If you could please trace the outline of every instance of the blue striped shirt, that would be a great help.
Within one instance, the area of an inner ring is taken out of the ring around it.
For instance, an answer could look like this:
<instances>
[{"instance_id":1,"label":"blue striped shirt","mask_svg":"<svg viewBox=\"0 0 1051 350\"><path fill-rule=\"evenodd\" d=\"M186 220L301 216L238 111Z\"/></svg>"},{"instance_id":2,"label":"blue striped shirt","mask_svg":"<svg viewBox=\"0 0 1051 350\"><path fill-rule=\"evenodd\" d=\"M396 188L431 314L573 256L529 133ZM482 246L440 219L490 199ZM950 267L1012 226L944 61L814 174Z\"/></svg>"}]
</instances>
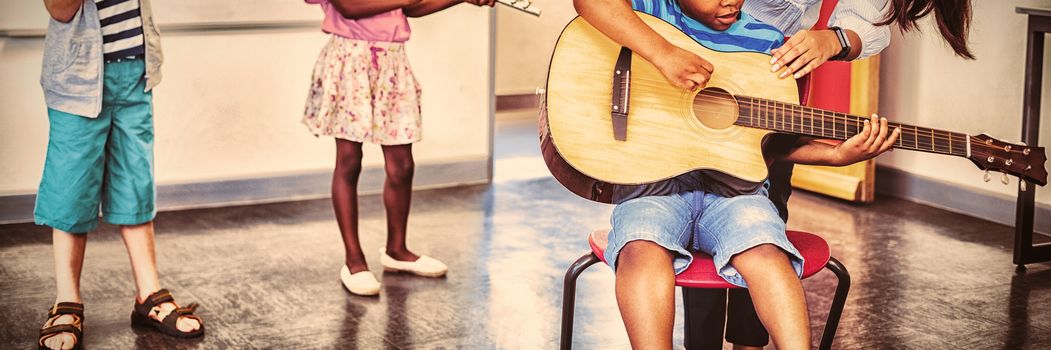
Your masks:
<instances>
[{"instance_id":1,"label":"blue striped shirt","mask_svg":"<svg viewBox=\"0 0 1051 350\"><path fill-rule=\"evenodd\" d=\"M145 46L140 6L139 0L95 0L98 11L101 29L103 36L103 52L105 60L113 60L128 57L143 55L145 51Z\"/></svg>"},{"instance_id":2,"label":"blue striped shirt","mask_svg":"<svg viewBox=\"0 0 1051 350\"><path fill-rule=\"evenodd\" d=\"M773 49L781 46L784 40L784 34L775 27L761 22L742 11L739 19L725 31L713 30L696 20L683 13L676 0L632 0L633 9L655 16L673 25L709 49L724 52L739 52L744 51L769 53Z\"/></svg>"}]
</instances>

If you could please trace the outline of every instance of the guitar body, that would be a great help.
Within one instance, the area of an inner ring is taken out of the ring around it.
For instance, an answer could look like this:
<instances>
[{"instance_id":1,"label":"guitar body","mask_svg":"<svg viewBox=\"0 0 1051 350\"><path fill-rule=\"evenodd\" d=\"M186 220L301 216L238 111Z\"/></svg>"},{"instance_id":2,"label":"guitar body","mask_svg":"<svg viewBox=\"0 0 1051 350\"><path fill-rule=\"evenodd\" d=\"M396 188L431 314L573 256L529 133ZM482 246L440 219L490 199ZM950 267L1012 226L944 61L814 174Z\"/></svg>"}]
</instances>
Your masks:
<instances>
[{"instance_id":1,"label":"guitar body","mask_svg":"<svg viewBox=\"0 0 1051 350\"><path fill-rule=\"evenodd\" d=\"M613 97L613 72L621 47L578 16L566 26L556 45L551 59L546 93L546 115L541 115L541 139L544 156L554 176L571 191L586 198L608 203L610 185L635 186L658 182L693 171L709 172L731 187L756 187L767 178L767 162L762 153L761 143L770 131L733 125L737 117L736 102L699 108L693 102L698 92L689 92L671 85L653 64L632 53L626 141L615 140L610 110ZM792 103L799 102L797 86L793 79L778 79L769 70L769 55L751 52L719 52L706 48L675 27L653 16L636 12L651 27L673 44L703 57L716 67L706 88L721 90L734 95L746 95Z\"/></svg>"}]
</instances>

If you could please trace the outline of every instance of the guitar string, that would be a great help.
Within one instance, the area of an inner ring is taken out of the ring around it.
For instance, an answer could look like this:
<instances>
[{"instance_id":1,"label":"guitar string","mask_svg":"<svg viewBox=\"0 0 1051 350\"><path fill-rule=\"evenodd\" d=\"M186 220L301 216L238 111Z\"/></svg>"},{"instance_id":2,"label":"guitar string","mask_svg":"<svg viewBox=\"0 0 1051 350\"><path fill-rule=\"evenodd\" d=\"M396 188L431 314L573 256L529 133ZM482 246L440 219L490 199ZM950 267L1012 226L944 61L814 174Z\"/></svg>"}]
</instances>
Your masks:
<instances>
[{"instance_id":1,"label":"guitar string","mask_svg":"<svg viewBox=\"0 0 1051 350\"><path fill-rule=\"evenodd\" d=\"M826 111L810 107L785 103L780 101L743 96L752 99L757 99L759 103L745 101L741 101L735 98L728 98L701 92L708 100L712 99L738 102L736 103L752 107L761 104L762 101L768 101L772 103L766 107L780 108L792 114L783 116L806 118L805 111L790 109L795 107L799 107L811 109L811 116L814 117L813 111L821 112L820 117L825 118L830 118L837 121L845 121L849 125L855 123L861 124L863 122L869 120L868 118L830 111ZM921 127L914 127L942 133L948 133L952 140L966 140L966 136L962 134L953 132ZM796 123L794 120L784 124L804 127L804 123ZM918 131L912 130L906 130L906 125L898 123L902 127L902 132L909 132L918 133ZM948 140L944 137L940 137L935 135L933 139L942 140ZM843 114L841 116L836 114ZM694 106L697 106L695 102Z\"/></svg>"},{"instance_id":2,"label":"guitar string","mask_svg":"<svg viewBox=\"0 0 1051 350\"><path fill-rule=\"evenodd\" d=\"M793 120L783 124L789 124L792 126L798 126L802 129L806 127L806 124L802 122L797 124L794 119L797 115L802 121L807 117L806 113L809 112L812 118L816 116L813 112L820 112L820 117L826 120L830 118L836 121L843 121L849 125L856 123L860 124L868 120L868 118L830 111L826 111L809 107L786 103L779 101L743 96L758 102L743 101L733 98L728 98L705 92L701 92L706 99L719 99L738 102L749 107L753 107L757 105L761 105L764 100L772 103L766 107L773 107L776 114L776 108L780 108L790 114L781 116L793 118ZM943 141L954 141L963 142L967 140L967 136L964 134L930 128L913 126L913 130L908 130L908 125L897 123L904 133L926 134L927 132L948 134L948 138L933 133L932 140ZM810 109L808 110L796 110L795 107ZM820 127L812 126L811 129L820 129ZM921 127L924 131L918 131ZM834 125L833 129L838 132ZM821 131L829 129L826 128Z\"/></svg>"},{"instance_id":3,"label":"guitar string","mask_svg":"<svg viewBox=\"0 0 1051 350\"><path fill-rule=\"evenodd\" d=\"M812 107L792 104L779 101L759 98L746 96L741 96L751 99L758 100L760 103L764 101L768 101L773 108L781 108L791 113L793 117L797 115L802 117L806 117L804 110L799 110L791 109L797 107L810 109L812 116L814 111L822 113L821 117L827 118L830 117L835 120L844 120L851 123L855 122L860 123L869 119L869 118L837 112L818 109ZM735 98L729 98L716 95L714 93L702 92L698 94L711 99L720 99L726 101L732 101L751 106L757 105L757 103L749 102L743 102ZM964 136L952 135L957 133L929 128L921 127L915 127L931 130L948 133L952 136L964 139Z\"/></svg>"},{"instance_id":4,"label":"guitar string","mask_svg":"<svg viewBox=\"0 0 1051 350\"><path fill-rule=\"evenodd\" d=\"M837 133L841 131L846 131L837 127L838 125L851 126L855 124L861 124L869 119L861 118L852 120L846 117L840 117L833 115L828 115L822 114L820 117L837 121L846 121L842 124L836 124L830 128L813 125L809 126L810 130L830 131ZM799 127L801 131L808 128L807 124L802 122L798 123L794 120L788 121L783 119L779 121L773 121L770 123L783 125L785 130L794 132L793 127ZM955 135L951 132L943 131L934 129L924 128L935 132L950 133L951 139L943 136L934 135L931 140L942 141L955 140L961 142L966 140L966 136ZM790 114L782 114L779 116L793 119L798 116L802 120L808 117L802 111L786 110ZM761 104L739 100L739 104L751 108ZM904 126L901 132L906 133L926 134L927 131L908 130ZM770 116L762 116L763 119L770 120ZM716 97L713 99L732 100L730 99ZM745 116L739 116L738 119L745 118L750 118ZM774 110L775 114L782 112ZM771 106L775 108L785 106ZM701 106L694 104L695 108ZM818 115L812 115L812 117L818 117ZM928 136L924 135L925 139ZM705 99L709 98L701 97Z\"/></svg>"},{"instance_id":5,"label":"guitar string","mask_svg":"<svg viewBox=\"0 0 1051 350\"><path fill-rule=\"evenodd\" d=\"M715 94L719 93L702 91L699 95L703 94L702 98L729 101L733 101L749 107L760 106L763 101L771 102L774 108L781 107L791 113L790 117L798 116L802 119L806 117L803 111L791 110L792 107L798 107L809 108L813 111L822 112L821 117L844 122L846 127L855 123L859 124L868 119L863 117L831 111L826 111L810 107L791 104L779 101L746 96L741 96L756 100L758 102L742 101L732 97L722 97ZM945 153L953 153L948 151L949 145L935 145L934 141L950 142L955 141L963 143L969 142L974 147L996 150L1003 150L1003 147L985 144L981 141L972 138L968 141L966 134L923 127L913 126L914 130L907 130L908 125L897 123L902 129L902 134L925 134L929 131L936 133L949 133L949 138L941 137L936 134L932 136L932 150L939 151L933 147L946 148ZM829 128L813 126L809 129L825 131L831 130L834 134L840 130L834 126ZM786 122L782 120L781 125L800 126L801 130L806 127L804 123ZM1006 151L1009 153L1023 153L1022 149ZM919 142L913 142L916 149L920 149ZM901 147L906 147L903 138ZM916 130L920 128L927 130L922 131ZM823 113L834 113L829 115Z\"/></svg>"},{"instance_id":6,"label":"guitar string","mask_svg":"<svg viewBox=\"0 0 1051 350\"><path fill-rule=\"evenodd\" d=\"M763 107L761 102L766 101L773 103L766 106L769 111L770 107L779 108L792 114L781 116L793 118L798 115L801 120L807 118L803 111L795 110L790 107L803 107L824 113L834 113L830 115L824 114L820 116L837 121L844 121L844 124L834 124L831 129L814 125L809 128L813 131L819 130L823 133L831 130L834 136L840 131L837 125L851 126L855 123L860 124L867 119L862 117L845 114L841 116L837 115L842 113L823 110L776 101L746 96L742 95L757 102L743 101L733 98L721 97L712 93L703 92L702 98L737 102L750 108L756 106ZM928 131L932 133L930 150L935 152L953 154L951 144L954 140L960 143L970 143L973 151L980 149L1002 151L1004 147L986 144L981 141L973 138L969 140L965 134L929 128L913 126L914 130L908 130L907 125L898 123L902 128L902 132L905 137L911 136L915 137L921 135L926 139ZM929 147L921 147L919 140L913 142L914 147L907 147L905 139L901 137L898 148L925 150ZM798 126L805 131L806 123L795 123L795 120L787 121L783 120L779 121L783 125ZM1005 151L1009 153L1025 153L1021 148ZM937 136L937 133L949 133L949 138ZM769 115L763 119L770 121ZM860 133L861 126L855 126L860 129L856 133ZM784 130L795 132L791 128ZM739 120L747 117L739 116ZM700 107L695 102L694 107ZM772 123L777 124L776 118ZM845 134L850 134L845 129ZM921 128L925 131L917 130Z\"/></svg>"}]
</instances>

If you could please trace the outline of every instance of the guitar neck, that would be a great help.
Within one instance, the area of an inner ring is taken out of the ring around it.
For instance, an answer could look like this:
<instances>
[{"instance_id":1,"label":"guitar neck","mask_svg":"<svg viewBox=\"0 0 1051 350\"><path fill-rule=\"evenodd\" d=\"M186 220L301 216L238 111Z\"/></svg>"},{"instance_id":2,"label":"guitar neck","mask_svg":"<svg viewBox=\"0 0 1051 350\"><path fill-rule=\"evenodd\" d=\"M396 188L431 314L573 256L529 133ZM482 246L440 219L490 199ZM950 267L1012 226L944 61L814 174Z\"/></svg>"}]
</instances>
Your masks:
<instances>
[{"instance_id":1,"label":"guitar neck","mask_svg":"<svg viewBox=\"0 0 1051 350\"><path fill-rule=\"evenodd\" d=\"M871 118L824 110L766 99L737 95L738 109L738 118L735 124L742 126L829 139L845 140L861 132L865 121ZM969 157L971 138L966 134L909 125L900 123L888 122L889 130L900 127L901 133L893 148L965 157Z\"/></svg>"}]
</instances>

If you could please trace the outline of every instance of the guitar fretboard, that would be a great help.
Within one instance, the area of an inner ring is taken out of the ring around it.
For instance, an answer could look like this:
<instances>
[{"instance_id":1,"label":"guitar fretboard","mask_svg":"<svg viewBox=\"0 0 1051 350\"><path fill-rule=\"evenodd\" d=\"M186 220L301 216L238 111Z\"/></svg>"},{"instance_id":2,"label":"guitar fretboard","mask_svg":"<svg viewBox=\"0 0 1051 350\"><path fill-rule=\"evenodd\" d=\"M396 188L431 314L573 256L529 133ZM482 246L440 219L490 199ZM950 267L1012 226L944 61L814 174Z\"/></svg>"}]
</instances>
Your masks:
<instances>
[{"instance_id":1,"label":"guitar fretboard","mask_svg":"<svg viewBox=\"0 0 1051 350\"><path fill-rule=\"evenodd\" d=\"M845 140L861 132L865 121L869 118L808 107L767 99L736 95L739 113L736 125L838 140ZM967 134L889 122L888 132L892 132L897 127L901 127L901 135L893 147L918 151L967 157L969 139Z\"/></svg>"}]
</instances>

